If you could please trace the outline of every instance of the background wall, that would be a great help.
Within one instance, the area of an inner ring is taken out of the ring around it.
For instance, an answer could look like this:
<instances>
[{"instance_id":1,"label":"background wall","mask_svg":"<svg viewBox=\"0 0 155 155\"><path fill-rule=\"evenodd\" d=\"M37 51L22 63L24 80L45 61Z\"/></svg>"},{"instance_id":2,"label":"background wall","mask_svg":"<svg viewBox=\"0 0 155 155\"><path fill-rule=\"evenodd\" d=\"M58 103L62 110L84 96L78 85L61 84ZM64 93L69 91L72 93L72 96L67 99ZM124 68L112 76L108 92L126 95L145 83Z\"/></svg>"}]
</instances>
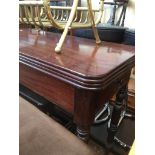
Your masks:
<instances>
[{"instance_id":1,"label":"background wall","mask_svg":"<svg viewBox=\"0 0 155 155\"><path fill-rule=\"evenodd\" d=\"M124 26L130 28L135 28L135 0L129 0L128 6L127 8L126 15L125 19ZM102 22L107 22L110 17L112 9L112 6L108 5L105 5L105 10L104 15L102 19ZM99 6L99 1L101 0L92 0L93 8L95 8ZM118 18L121 10L123 8L121 8L117 10L116 15L116 22ZM81 4L82 6L86 6L87 2L86 4L86 0L81 0ZM111 2L114 0L104 0L107 2Z\"/></svg>"}]
</instances>

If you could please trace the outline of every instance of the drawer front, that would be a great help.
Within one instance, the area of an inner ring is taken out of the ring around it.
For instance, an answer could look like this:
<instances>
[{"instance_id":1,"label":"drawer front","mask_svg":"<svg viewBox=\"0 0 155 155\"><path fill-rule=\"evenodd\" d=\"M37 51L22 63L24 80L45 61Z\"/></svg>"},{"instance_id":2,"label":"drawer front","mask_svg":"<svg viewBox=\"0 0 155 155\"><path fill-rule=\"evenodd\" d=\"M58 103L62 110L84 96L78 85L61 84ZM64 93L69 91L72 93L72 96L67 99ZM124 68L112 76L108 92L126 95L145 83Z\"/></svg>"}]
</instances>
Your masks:
<instances>
[{"instance_id":1,"label":"drawer front","mask_svg":"<svg viewBox=\"0 0 155 155\"><path fill-rule=\"evenodd\" d=\"M66 111L70 113L73 113L74 105L74 89L72 86L65 83L50 76L42 72L30 67L20 63L19 68L19 75L20 83L38 94L43 97L57 105Z\"/></svg>"}]
</instances>

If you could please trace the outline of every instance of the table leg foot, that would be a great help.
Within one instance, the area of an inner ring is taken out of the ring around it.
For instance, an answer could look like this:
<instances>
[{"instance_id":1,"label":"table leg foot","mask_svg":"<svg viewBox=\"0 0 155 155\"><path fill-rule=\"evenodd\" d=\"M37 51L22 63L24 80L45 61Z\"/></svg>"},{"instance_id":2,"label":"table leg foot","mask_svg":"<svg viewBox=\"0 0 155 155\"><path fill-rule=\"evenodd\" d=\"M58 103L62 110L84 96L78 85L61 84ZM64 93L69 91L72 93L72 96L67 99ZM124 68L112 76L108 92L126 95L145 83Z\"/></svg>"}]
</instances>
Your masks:
<instances>
[{"instance_id":1,"label":"table leg foot","mask_svg":"<svg viewBox=\"0 0 155 155\"><path fill-rule=\"evenodd\" d=\"M87 143L89 139L89 130L79 128L78 126L76 132L77 130L77 137L83 141Z\"/></svg>"}]
</instances>

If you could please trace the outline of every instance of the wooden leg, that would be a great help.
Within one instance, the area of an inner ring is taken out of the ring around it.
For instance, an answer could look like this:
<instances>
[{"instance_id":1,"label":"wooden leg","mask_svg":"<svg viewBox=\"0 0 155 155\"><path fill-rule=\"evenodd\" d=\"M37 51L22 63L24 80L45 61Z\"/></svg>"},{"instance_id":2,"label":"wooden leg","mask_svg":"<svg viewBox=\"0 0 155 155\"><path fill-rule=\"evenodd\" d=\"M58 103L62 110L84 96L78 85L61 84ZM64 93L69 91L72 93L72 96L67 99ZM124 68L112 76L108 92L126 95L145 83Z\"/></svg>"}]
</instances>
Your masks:
<instances>
[{"instance_id":1,"label":"wooden leg","mask_svg":"<svg viewBox=\"0 0 155 155\"><path fill-rule=\"evenodd\" d=\"M96 41L97 44L100 44L101 42L100 38L99 37L97 29L95 24L93 12L92 14L92 7L91 0L87 0L88 6L88 8L89 16L92 22L92 28Z\"/></svg>"},{"instance_id":2,"label":"wooden leg","mask_svg":"<svg viewBox=\"0 0 155 155\"><path fill-rule=\"evenodd\" d=\"M79 1L80 0L74 0L73 3L72 9L68 20L62 35L61 36L61 37L55 49L56 54L57 53L60 53L61 51L62 46L64 42L68 32L71 27L71 25L73 21L77 8Z\"/></svg>"},{"instance_id":3,"label":"wooden leg","mask_svg":"<svg viewBox=\"0 0 155 155\"><path fill-rule=\"evenodd\" d=\"M89 138L90 127L93 122L94 122L95 112L95 107L98 99L98 95L97 92L93 91L91 91L80 89L76 89L75 91L74 112L74 122L77 126L77 136L82 140L86 142Z\"/></svg>"}]
</instances>

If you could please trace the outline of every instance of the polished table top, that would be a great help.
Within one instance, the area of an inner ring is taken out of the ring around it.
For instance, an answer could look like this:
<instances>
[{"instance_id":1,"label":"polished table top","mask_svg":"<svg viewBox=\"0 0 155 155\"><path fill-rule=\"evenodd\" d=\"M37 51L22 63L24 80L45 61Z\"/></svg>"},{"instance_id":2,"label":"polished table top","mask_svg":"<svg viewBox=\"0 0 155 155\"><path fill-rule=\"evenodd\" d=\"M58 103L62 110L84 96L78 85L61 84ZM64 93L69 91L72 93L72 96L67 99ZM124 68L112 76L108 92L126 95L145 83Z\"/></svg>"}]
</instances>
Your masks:
<instances>
[{"instance_id":1,"label":"polished table top","mask_svg":"<svg viewBox=\"0 0 155 155\"><path fill-rule=\"evenodd\" d=\"M66 82L85 89L98 89L102 88L107 85L109 81L113 79L123 72L129 65L130 69L134 61L134 47L132 46L114 43L108 42L103 42L99 45L96 44L94 40L93 40L71 36L68 36L66 40L62 49L62 54L57 54L54 52L54 48L59 39L60 34L48 32L43 33L42 30L39 35L32 33L30 29L24 28L20 28L19 38L20 61L24 62L32 66L36 66L39 69L59 79L66 81Z\"/></svg>"}]
</instances>

